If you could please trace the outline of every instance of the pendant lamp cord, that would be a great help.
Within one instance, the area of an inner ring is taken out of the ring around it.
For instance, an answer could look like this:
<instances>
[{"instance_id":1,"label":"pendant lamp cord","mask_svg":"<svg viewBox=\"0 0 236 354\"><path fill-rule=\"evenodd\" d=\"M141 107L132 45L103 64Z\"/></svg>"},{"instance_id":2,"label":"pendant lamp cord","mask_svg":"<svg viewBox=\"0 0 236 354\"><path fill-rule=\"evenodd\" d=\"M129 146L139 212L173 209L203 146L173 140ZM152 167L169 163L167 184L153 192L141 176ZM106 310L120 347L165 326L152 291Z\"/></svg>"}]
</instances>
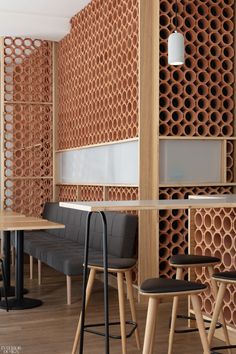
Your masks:
<instances>
[{"instance_id":1,"label":"pendant lamp cord","mask_svg":"<svg viewBox=\"0 0 236 354\"><path fill-rule=\"evenodd\" d=\"M175 23L176 31L177 31L178 17L177 18L178 12L178 7L177 0L176 0L175 7Z\"/></svg>"}]
</instances>

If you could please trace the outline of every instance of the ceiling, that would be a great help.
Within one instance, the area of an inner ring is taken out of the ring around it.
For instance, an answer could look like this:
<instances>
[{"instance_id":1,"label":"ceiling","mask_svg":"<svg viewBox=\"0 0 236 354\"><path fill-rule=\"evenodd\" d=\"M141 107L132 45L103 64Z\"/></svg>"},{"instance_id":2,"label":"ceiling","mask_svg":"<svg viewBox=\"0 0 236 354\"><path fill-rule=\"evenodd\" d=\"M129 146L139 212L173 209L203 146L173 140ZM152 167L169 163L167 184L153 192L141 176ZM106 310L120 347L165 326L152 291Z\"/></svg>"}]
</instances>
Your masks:
<instances>
[{"instance_id":1,"label":"ceiling","mask_svg":"<svg viewBox=\"0 0 236 354\"><path fill-rule=\"evenodd\" d=\"M0 0L0 36L15 36L28 37L58 41L62 39L70 30L70 18L84 8L92 0L14 0Z\"/></svg>"}]
</instances>

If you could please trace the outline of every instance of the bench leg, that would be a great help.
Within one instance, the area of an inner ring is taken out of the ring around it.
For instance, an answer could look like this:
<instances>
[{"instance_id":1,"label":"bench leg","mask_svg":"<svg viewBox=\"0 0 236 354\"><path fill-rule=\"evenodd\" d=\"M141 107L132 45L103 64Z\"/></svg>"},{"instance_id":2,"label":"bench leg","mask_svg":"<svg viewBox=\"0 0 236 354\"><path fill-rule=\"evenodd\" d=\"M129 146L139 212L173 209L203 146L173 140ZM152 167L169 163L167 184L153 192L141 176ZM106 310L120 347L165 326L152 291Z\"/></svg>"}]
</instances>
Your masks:
<instances>
[{"instance_id":1,"label":"bench leg","mask_svg":"<svg viewBox=\"0 0 236 354\"><path fill-rule=\"evenodd\" d=\"M32 281L33 277L33 256L30 255L29 260L30 258L30 278Z\"/></svg>"},{"instance_id":2,"label":"bench leg","mask_svg":"<svg viewBox=\"0 0 236 354\"><path fill-rule=\"evenodd\" d=\"M86 292L86 296L85 311L86 311L89 300L91 295L94 282L96 273L96 269L91 268L87 284ZM76 353L79 340L81 328L81 314L78 323L75 337L73 345L72 354L74 354Z\"/></svg>"},{"instance_id":3,"label":"bench leg","mask_svg":"<svg viewBox=\"0 0 236 354\"><path fill-rule=\"evenodd\" d=\"M71 305L71 276L66 275L68 276L66 276L67 290L67 305Z\"/></svg>"},{"instance_id":4,"label":"bench leg","mask_svg":"<svg viewBox=\"0 0 236 354\"><path fill-rule=\"evenodd\" d=\"M38 260L38 285L41 285L42 281L42 264L40 260Z\"/></svg>"},{"instance_id":5,"label":"bench leg","mask_svg":"<svg viewBox=\"0 0 236 354\"><path fill-rule=\"evenodd\" d=\"M15 266L15 248L16 247L12 246L11 251L11 264L14 269Z\"/></svg>"},{"instance_id":6,"label":"bench leg","mask_svg":"<svg viewBox=\"0 0 236 354\"><path fill-rule=\"evenodd\" d=\"M127 290L128 298L130 303L130 307L131 311L132 319L135 323L137 323L137 319L136 312L135 304L133 292L132 279L131 271L130 270L126 272L125 273L127 286ZM135 331L135 335L137 347L139 350L141 349L139 332L138 327L137 327Z\"/></svg>"}]
</instances>

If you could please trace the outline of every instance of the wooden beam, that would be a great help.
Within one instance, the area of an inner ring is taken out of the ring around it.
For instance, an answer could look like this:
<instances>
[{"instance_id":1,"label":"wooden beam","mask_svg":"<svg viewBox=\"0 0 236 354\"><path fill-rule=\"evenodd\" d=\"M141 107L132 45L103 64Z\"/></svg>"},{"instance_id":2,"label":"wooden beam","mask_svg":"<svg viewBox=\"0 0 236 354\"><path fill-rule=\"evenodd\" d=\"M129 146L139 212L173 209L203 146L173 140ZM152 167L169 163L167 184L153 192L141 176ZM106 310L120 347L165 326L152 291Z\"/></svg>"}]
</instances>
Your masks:
<instances>
[{"instance_id":1,"label":"wooden beam","mask_svg":"<svg viewBox=\"0 0 236 354\"><path fill-rule=\"evenodd\" d=\"M140 0L140 66L140 75L139 80L140 84L139 121L139 144L140 164L139 199L158 199L159 170L159 141L158 137L159 113L159 22L159 1L155 0ZM158 212L142 211L139 215L139 276L138 280L139 284L146 278L158 275L159 269L158 255L159 251L158 229Z\"/></svg>"}]
</instances>

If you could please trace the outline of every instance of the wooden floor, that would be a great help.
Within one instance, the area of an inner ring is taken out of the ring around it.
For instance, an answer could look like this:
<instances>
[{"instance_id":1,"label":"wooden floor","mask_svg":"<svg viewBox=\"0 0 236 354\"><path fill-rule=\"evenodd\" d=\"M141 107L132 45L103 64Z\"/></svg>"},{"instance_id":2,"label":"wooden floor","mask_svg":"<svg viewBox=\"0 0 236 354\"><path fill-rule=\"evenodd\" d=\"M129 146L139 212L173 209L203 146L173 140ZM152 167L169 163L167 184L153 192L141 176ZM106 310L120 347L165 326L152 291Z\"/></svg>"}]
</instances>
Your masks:
<instances>
[{"instance_id":1,"label":"wooden floor","mask_svg":"<svg viewBox=\"0 0 236 354\"><path fill-rule=\"evenodd\" d=\"M43 282L41 286L37 286L37 279L29 281L27 273L25 280L25 285L29 290L28 296L38 298L44 301L43 306L32 310L14 311L7 313L1 310L0 333L0 354L4 354L4 348L9 347L17 351L10 351L7 353L24 354L67 354L71 353L72 345L81 304L80 298L81 290L81 282L79 278L75 279L72 284L73 297L72 295L73 304L70 306L66 306L66 296L65 277L44 265L43 270ZM167 354L168 327L168 322L171 308L171 304L162 304L160 308L158 326L156 335L155 354ZM200 342L197 334L177 334L175 338L174 354L198 354L202 353ZM87 322L91 323L103 321L102 283L96 281L96 288L91 300L87 315ZM85 334L85 349L84 353L91 354L100 354L104 353L103 344L103 338L89 334ZM117 298L117 292L111 288L110 293L110 302L111 320L117 320L118 313ZM146 305L138 305L138 316L141 334L143 339L144 330L146 315ZM117 354L121 354L120 340L111 340L111 353ZM135 340L133 336L128 341L128 353L133 354L139 353L135 345ZM181 304L182 310L186 310L186 303ZM127 306L127 318L129 315L129 309ZM219 344L219 341L215 341L214 344Z\"/></svg>"}]
</instances>

